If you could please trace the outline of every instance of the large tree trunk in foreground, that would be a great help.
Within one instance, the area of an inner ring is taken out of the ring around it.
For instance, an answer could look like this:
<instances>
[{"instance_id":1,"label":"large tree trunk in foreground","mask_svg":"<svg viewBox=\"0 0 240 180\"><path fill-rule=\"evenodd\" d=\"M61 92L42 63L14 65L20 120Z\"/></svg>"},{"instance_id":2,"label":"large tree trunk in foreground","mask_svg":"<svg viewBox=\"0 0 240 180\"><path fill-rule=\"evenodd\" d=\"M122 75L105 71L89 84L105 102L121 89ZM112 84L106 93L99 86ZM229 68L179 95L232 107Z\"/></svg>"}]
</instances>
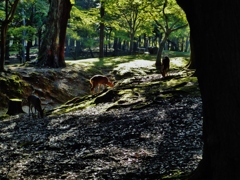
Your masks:
<instances>
[{"instance_id":1,"label":"large tree trunk in foreground","mask_svg":"<svg viewBox=\"0 0 240 180\"><path fill-rule=\"evenodd\" d=\"M194 56L196 61L198 78L203 102L203 139L204 143L203 154L203 158L198 167L194 175L191 179L203 180L216 180L239 179L240 165L240 143L239 139L240 135L240 51L240 10L240 0L227 1L223 0L202 1L182 0L177 0L178 4L183 8L186 13L190 26L191 35L194 47Z\"/></svg>"},{"instance_id":2,"label":"large tree trunk in foreground","mask_svg":"<svg viewBox=\"0 0 240 180\"><path fill-rule=\"evenodd\" d=\"M66 34L67 23L70 16L70 12L72 7L72 5L69 0L51 0L50 2L50 6L48 18L48 22L46 26L46 31L44 35L39 54L39 58L38 65L42 66L46 66L55 68L60 67L64 67L66 66L64 58L64 49Z\"/></svg>"}]
</instances>

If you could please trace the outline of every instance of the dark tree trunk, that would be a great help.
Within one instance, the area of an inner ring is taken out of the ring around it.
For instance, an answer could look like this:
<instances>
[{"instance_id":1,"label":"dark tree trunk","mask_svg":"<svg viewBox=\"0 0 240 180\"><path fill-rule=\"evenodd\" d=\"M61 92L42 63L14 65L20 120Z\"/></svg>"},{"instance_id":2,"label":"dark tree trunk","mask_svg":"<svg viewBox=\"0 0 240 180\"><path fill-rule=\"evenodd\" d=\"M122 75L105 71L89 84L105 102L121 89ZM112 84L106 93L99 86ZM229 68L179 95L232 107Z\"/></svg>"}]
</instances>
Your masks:
<instances>
[{"instance_id":1,"label":"dark tree trunk","mask_svg":"<svg viewBox=\"0 0 240 180\"><path fill-rule=\"evenodd\" d=\"M8 110L6 114L10 115L14 115L22 113L24 113L24 111L22 109L22 100L20 99L9 99Z\"/></svg>"},{"instance_id":2,"label":"dark tree trunk","mask_svg":"<svg viewBox=\"0 0 240 180\"><path fill-rule=\"evenodd\" d=\"M26 61L30 61L30 49L32 46L32 41L28 41L27 43L26 52Z\"/></svg>"},{"instance_id":3,"label":"dark tree trunk","mask_svg":"<svg viewBox=\"0 0 240 180\"><path fill-rule=\"evenodd\" d=\"M43 39L39 53L39 58L38 65L41 66L48 66L54 68L61 67L65 67L66 65L64 58L64 49L66 34L67 23L70 16L70 12L72 7L72 5L69 0L51 0L50 2L50 6L48 18L48 22L46 26L46 30Z\"/></svg>"},{"instance_id":4,"label":"dark tree trunk","mask_svg":"<svg viewBox=\"0 0 240 180\"><path fill-rule=\"evenodd\" d=\"M148 39L145 33L144 34L144 48L147 48L148 46Z\"/></svg>"},{"instance_id":5,"label":"dark tree trunk","mask_svg":"<svg viewBox=\"0 0 240 180\"><path fill-rule=\"evenodd\" d=\"M203 152L203 158L197 169L191 179L202 180L216 180L239 179L240 163L240 143L239 139L240 121L240 112L239 108L240 100L240 96L239 92L240 86L240 77L239 73L240 65L240 55L239 51L240 47L240 33L239 28L240 10L240 1L236 0L228 1L226 5L226 0L213 0L206 3L205 1L177 0L179 4L185 11L189 22L194 51L194 56L196 61L197 73L203 104L203 139L204 143Z\"/></svg>"},{"instance_id":6,"label":"dark tree trunk","mask_svg":"<svg viewBox=\"0 0 240 180\"><path fill-rule=\"evenodd\" d=\"M10 45L9 47L10 41L8 35L6 41L6 45L5 49L6 47L5 52L5 60L9 60L10 56Z\"/></svg>"},{"instance_id":7,"label":"dark tree trunk","mask_svg":"<svg viewBox=\"0 0 240 180\"><path fill-rule=\"evenodd\" d=\"M2 16L3 21L2 19L1 24L1 37L0 41L1 43L1 47L0 68L0 72L5 71L4 67L5 63L6 44L6 40L7 36L8 25L12 20L14 16L19 0L15 0L14 2L10 3L9 0L6 0L5 3L5 18L4 20Z\"/></svg>"},{"instance_id":8,"label":"dark tree trunk","mask_svg":"<svg viewBox=\"0 0 240 180\"><path fill-rule=\"evenodd\" d=\"M118 54L118 38L114 37L114 42L113 47L114 49L113 56L117 56Z\"/></svg>"},{"instance_id":9,"label":"dark tree trunk","mask_svg":"<svg viewBox=\"0 0 240 180\"><path fill-rule=\"evenodd\" d=\"M68 20L70 17L70 13L72 6L70 0L62 0L60 6L60 10L63 12L60 14L59 23L60 27L59 38L58 55L58 62L60 67L66 67L66 65L64 57L65 45L66 33Z\"/></svg>"},{"instance_id":10,"label":"dark tree trunk","mask_svg":"<svg viewBox=\"0 0 240 180\"><path fill-rule=\"evenodd\" d=\"M190 46L191 50L190 59L188 66L189 69L196 69L196 62L195 57L194 44L193 46L194 43L191 37L190 38L190 43L191 41Z\"/></svg>"},{"instance_id":11,"label":"dark tree trunk","mask_svg":"<svg viewBox=\"0 0 240 180\"><path fill-rule=\"evenodd\" d=\"M134 47L134 33L132 32L130 33L130 49L129 49L129 53L131 55L133 54L133 47ZM132 30L133 31L133 30Z\"/></svg>"},{"instance_id":12,"label":"dark tree trunk","mask_svg":"<svg viewBox=\"0 0 240 180\"><path fill-rule=\"evenodd\" d=\"M0 66L0 72L4 71L5 58L6 48L6 34L8 26L8 24L4 21L3 20L1 27L1 51Z\"/></svg>"},{"instance_id":13,"label":"dark tree trunk","mask_svg":"<svg viewBox=\"0 0 240 180\"><path fill-rule=\"evenodd\" d=\"M187 37L186 40L184 52L188 52L189 46L190 42L189 44L189 37Z\"/></svg>"}]
</instances>

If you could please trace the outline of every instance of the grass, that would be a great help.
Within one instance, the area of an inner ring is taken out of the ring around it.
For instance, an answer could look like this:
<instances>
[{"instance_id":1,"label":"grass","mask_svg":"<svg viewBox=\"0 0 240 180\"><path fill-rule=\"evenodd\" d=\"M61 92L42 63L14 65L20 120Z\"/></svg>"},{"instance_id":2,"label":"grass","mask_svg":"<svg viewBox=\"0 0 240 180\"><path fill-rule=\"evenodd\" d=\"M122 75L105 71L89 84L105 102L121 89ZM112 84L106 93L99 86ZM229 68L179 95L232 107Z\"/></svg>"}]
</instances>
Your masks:
<instances>
[{"instance_id":1,"label":"grass","mask_svg":"<svg viewBox=\"0 0 240 180\"><path fill-rule=\"evenodd\" d=\"M66 63L69 64L83 64L86 66L98 68L112 69L116 67L121 64L131 62L134 60L148 60L153 62L153 64L156 60L156 55L142 54L138 55L120 56L114 57L96 58L92 58L77 60L66 60ZM189 59L189 53L172 51L164 51L163 55L164 54L167 55L170 57L170 61L172 58L171 68L174 68L172 69L183 67L188 63Z\"/></svg>"}]
</instances>

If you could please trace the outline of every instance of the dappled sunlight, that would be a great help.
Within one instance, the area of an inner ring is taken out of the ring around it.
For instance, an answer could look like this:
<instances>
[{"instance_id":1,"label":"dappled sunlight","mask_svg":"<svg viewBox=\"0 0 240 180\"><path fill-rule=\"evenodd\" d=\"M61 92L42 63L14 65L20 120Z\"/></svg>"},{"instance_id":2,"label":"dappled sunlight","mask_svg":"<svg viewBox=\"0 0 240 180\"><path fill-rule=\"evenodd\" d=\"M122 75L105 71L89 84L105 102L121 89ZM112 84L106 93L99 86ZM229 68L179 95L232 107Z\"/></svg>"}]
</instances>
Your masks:
<instances>
[{"instance_id":1,"label":"dappled sunlight","mask_svg":"<svg viewBox=\"0 0 240 180\"><path fill-rule=\"evenodd\" d=\"M185 58L181 57L176 57L174 58L170 58L170 69L173 68L178 68L176 69L181 68L182 68L186 66L188 62L187 61Z\"/></svg>"},{"instance_id":2,"label":"dappled sunlight","mask_svg":"<svg viewBox=\"0 0 240 180\"><path fill-rule=\"evenodd\" d=\"M147 179L151 174L160 177L175 168L187 172L194 169L201 158L201 150L202 146L201 137L201 103L200 98L183 97L183 98L167 99L142 109L136 110L132 110L129 108L122 108L104 111L110 103L100 104L97 106L56 116L52 116L41 119L29 119L27 114L20 116L16 116L11 119L5 121L0 124L1 131L0 136L3 141L1 147L1 152L2 156L5 160L5 166L1 168L2 174L7 174L13 179L20 176L35 179L40 177L48 179L57 172L67 172L63 174L61 173L55 178L72 177L78 178L91 177L99 178L103 176L110 178L114 177L122 179L130 173L144 174ZM14 158L9 153L9 146L13 147ZM13 164L10 169L4 168L9 166L9 164Z\"/></svg>"},{"instance_id":3,"label":"dappled sunlight","mask_svg":"<svg viewBox=\"0 0 240 180\"><path fill-rule=\"evenodd\" d=\"M141 59L143 60L138 59L136 60L134 60L130 62L124 63L120 63L122 64L118 65L118 67L133 68L148 68L146 67L150 68L154 66L154 62L153 61L145 60Z\"/></svg>"},{"instance_id":4,"label":"dappled sunlight","mask_svg":"<svg viewBox=\"0 0 240 180\"><path fill-rule=\"evenodd\" d=\"M153 55L151 60L147 60L142 56L125 56L100 59L96 58L81 60L67 61L67 67L49 71L41 70L39 75L44 72L44 78L51 74L48 78L57 90L62 89L62 94L51 93L51 98L55 96L61 98L70 93L74 96L64 104L51 110L43 119L29 118L28 114L8 117L0 123L0 138L2 142L0 150L3 160L0 169L2 176L15 179L19 177L33 179L87 179L126 179L131 175L136 179L160 179L166 174L171 174L172 170L177 169L182 172L186 173L195 169L202 156L202 131L201 98L197 96L191 96L191 91L196 91L197 78L188 76L192 73L184 68L185 58L171 58L170 77L163 78L155 71L155 61ZM96 73L105 74L115 81L115 87L107 88L98 94L90 95L90 87L89 78ZM47 94L51 90L48 85ZM78 94L77 90L85 93ZM182 68L177 70L173 67Z\"/></svg>"}]
</instances>

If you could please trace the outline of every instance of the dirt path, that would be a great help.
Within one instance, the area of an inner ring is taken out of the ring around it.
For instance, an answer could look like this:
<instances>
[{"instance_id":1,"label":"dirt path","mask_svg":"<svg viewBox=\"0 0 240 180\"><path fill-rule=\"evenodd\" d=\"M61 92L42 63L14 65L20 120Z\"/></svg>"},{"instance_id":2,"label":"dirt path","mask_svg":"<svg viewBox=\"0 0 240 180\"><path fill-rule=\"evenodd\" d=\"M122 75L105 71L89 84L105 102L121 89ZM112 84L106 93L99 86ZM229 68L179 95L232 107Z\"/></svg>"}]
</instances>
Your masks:
<instances>
[{"instance_id":1,"label":"dirt path","mask_svg":"<svg viewBox=\"0 0 240 180\"><path fill-rule=\"evenodd\" d=\"M140 110L131 110L127 108L116 109L106 112L101 112L110 104L99 104L98 106L57 116L46 117L43 119L30 119L25 115L12 117L0 123L1 134L0 132L1 146L0 177L12 179L124 179L161 179L164 175L168 175L181 172L183 175L195 169L201 157L202 150L201 131L202 122L201 115L201 98L183 97L175 99L169 99Z\"/></svg>"}]
</instances>

